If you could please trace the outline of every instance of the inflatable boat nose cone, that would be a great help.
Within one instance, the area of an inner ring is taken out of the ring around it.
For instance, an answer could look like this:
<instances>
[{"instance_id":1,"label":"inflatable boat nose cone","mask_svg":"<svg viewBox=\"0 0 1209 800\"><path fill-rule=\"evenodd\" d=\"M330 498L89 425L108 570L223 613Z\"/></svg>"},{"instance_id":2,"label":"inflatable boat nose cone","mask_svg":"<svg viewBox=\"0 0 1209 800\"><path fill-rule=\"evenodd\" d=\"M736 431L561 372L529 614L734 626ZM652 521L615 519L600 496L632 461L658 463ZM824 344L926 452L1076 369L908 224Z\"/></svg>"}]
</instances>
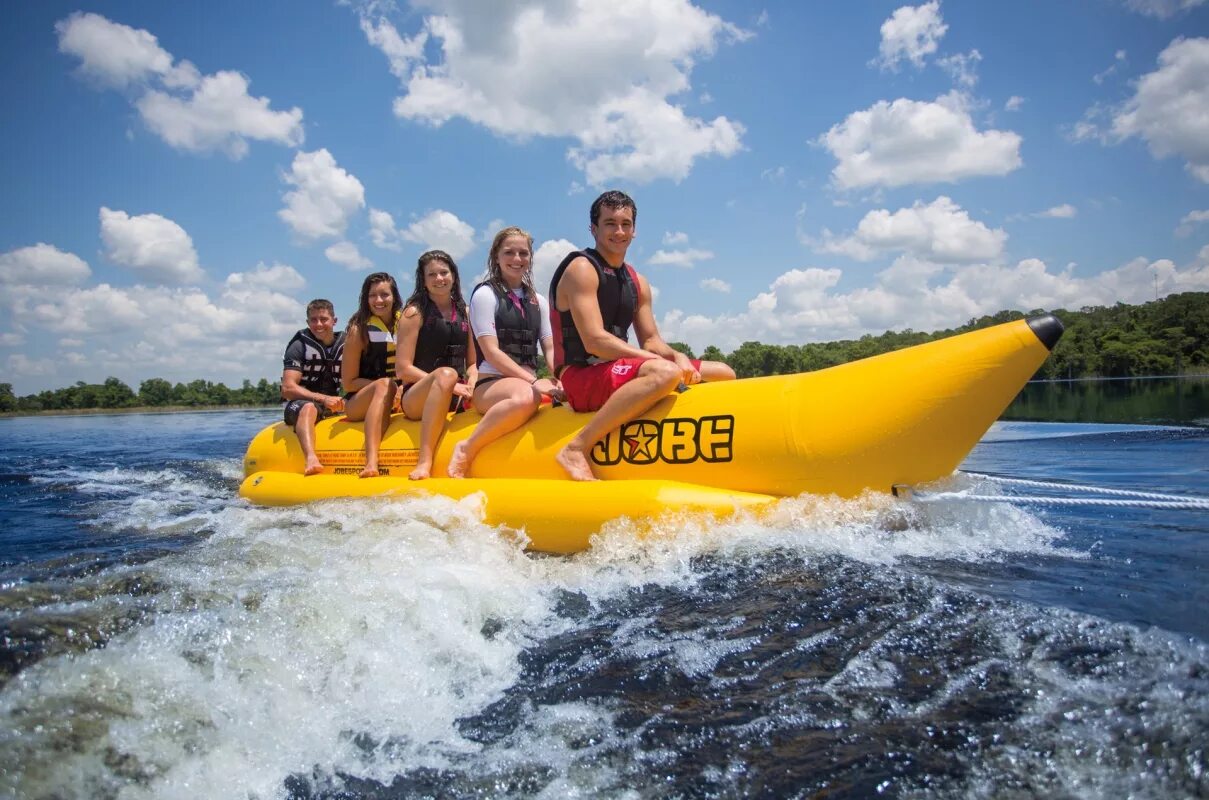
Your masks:
<instances>
[{"instance_id":1,"label":"inflatable boat nose cone","mask_svg":"<svg viewBox=\"0 0 1209 800\"><path fill-rule=\"evenodd\" d=\"M1061 321L1055 316L1051 314L1027 319L1029 326L1041 342L1051 351L1064 332L1064 327Z\"/></svg>"}]
</instances>

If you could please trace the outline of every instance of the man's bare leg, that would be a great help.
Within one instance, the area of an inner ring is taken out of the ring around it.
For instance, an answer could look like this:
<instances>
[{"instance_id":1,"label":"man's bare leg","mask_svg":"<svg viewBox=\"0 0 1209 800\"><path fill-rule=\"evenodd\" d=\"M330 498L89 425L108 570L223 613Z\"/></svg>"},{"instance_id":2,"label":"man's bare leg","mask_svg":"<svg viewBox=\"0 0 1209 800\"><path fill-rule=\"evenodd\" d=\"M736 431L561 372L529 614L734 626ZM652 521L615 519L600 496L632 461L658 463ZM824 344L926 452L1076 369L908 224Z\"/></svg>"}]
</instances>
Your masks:
<instances>
[{"instance_id":1,"label":"man's bare leg","mask_svg":"<svg viewBox=\"0 0 1209 800\"><path fill-rule=\"evenodd\" d=\"M662 359L649 359L640 366L638 377L618 389L595 414L585 427L555 455L555 459L573 480L585 481L596 480L587 455L592 447L611 431L641 414L671 393L680 381L681 373L673 362Z\"/></svg>"},{"instance_id":2,"label":"man's bare leg","mask_svg":"<svg viewBox=\"0 0 1209 800\"><path fill-rule=\"evenodd\" d=\"M321 473L324 469L315 452L315 425L318 416L316 408L313 404L307 403L300 408L294 429L304 455L304 475L309 476Z\"/></svg>"}]
</instances>

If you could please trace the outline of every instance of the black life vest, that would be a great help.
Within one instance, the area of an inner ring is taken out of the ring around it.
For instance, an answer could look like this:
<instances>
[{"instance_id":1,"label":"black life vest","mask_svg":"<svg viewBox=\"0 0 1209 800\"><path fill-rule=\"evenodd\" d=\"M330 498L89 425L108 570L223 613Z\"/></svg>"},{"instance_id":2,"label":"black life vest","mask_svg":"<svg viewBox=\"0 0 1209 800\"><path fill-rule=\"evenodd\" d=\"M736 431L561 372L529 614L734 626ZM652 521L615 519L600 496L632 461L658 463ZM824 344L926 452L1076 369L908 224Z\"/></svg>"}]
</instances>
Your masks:
<instances>
[{"instance_id":1,"label":"black life vest","mask_svg":"<svg viewBox=\"0 0 1209 800\"><path fill-rule=\"evenodd\" d=\"M395 332L375 315L371 315L364 325L364 331L368 341L364 346L361 354L358 378L374 380L384 377L395 378ZM394 315L396 328L401 310Z\"/></svg>"},{"instance_id":2,"label":"black life vest","mask_svg":"<svg viewBox=\"0 0 1209 800\"><path fill-rule=\"evenodd\" d=\"M331 345L326 345L308 329L304 328L296 332L287 345L287 354L296 342L301 342L303 350L302 362L287 361L285 367L298 369L302 374L300 384L306 390L322 394L335 396L340 394L341 376L341 365L346 334L342 331L336 333Z\"/></svg>"},{"instance_id":3,"label":"black life vest","mask_svg":"<svg viewBox=\"0 0 1209 800\"><path fill-rule=\"evenodd\" d=\"M413 362L416 367L426 372L431 372L440 367L452 367L461 378L465 376L467 364L466 346L468 337L469 325L465 317L459 318L455 305L452 319L446 320L434 303L430 303L427 314L418 334Z\"/></svg>"},{"instance_id":4,"label":"black life vest","mask_svg":"<svg viewBox=\"0 0 1209 800\"><path fill-rule=\"evenodd\" d=\"M502 292L490 282L485 281L475 286L475 291L486 285L496 295L495 321L496 325L496 335L500 349L520 365L536 371L538 349L541 337L542 322L540 308L535 299L526 292L523 299L508 291ZM480 349L476 364L480 367L485 360Z\"/></svg>"},{"instance_id":5,"label":"black life vest","mask_svg":"<svg viewBox=\"0 0 1209 800\"><path fill-rule=\"evenodd\" d=\"M575 326L571 311L557 311L556 303L558 284L567 266L578 257L585 257L594 267L598 277L597 298L605 330L624 341L628 341L628 331L633 322L638 304L638 278L632 267L627 263L620 268L612 268L598 251L591 247L569 254L558 266L551 281L549 299L554 332L554 372L567 365L587 365L602 360L588 352Z\"/></svg>"}]
</instances>

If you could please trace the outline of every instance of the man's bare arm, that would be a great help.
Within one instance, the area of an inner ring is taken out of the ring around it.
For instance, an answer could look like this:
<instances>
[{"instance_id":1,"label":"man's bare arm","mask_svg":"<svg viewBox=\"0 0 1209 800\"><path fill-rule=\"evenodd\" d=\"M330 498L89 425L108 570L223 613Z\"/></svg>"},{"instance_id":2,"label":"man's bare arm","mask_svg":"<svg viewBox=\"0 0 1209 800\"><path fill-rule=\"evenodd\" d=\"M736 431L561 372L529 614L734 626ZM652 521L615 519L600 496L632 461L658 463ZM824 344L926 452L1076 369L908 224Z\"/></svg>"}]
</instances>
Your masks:
<instances>
[{"instance_id":1,"label":"man's bare arm","mask_svg":"<svg viewBox=\"0 0 1209 800\"><path fill-rule=\"evenodd\" d=\"M558 290L560 302L557 307L566 306L570 311L580 337L587 351L604 360L613 360L621 358L652 358L652 353L630 344L609 332L604 327L597 297L599 280L594 268L586 258L580 256L568 266L560 280Z\"/></svg>"}]
</instances>

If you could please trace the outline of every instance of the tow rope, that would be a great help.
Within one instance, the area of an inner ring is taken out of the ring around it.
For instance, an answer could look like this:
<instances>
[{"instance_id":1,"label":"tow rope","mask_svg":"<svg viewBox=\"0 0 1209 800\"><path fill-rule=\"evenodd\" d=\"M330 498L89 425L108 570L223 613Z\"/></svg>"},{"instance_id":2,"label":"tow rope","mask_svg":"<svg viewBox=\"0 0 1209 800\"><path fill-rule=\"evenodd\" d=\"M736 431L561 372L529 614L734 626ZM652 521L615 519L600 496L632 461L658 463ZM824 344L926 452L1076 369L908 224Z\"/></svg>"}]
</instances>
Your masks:
<instances>
[{"instance_id":1,"label":"tow rope","mask_svg":"<svg viewBox=\"0 0 1209 800\"><path fill-rule=\"evenodd\" d=\"M1062 483L1003 477L982 473L962 472L968 476L1004 485L1059 491L1106 495L1102 497L1057 497L1014 495L982 495L970 491L920 492L909 486L896 484L891 491L897 497L923 503L954 501L964 501L1062 506L1098 506L1176 510L1209 510L1209 498L1177 495L1067 483Z\"/></svg>"}]
</instances>

